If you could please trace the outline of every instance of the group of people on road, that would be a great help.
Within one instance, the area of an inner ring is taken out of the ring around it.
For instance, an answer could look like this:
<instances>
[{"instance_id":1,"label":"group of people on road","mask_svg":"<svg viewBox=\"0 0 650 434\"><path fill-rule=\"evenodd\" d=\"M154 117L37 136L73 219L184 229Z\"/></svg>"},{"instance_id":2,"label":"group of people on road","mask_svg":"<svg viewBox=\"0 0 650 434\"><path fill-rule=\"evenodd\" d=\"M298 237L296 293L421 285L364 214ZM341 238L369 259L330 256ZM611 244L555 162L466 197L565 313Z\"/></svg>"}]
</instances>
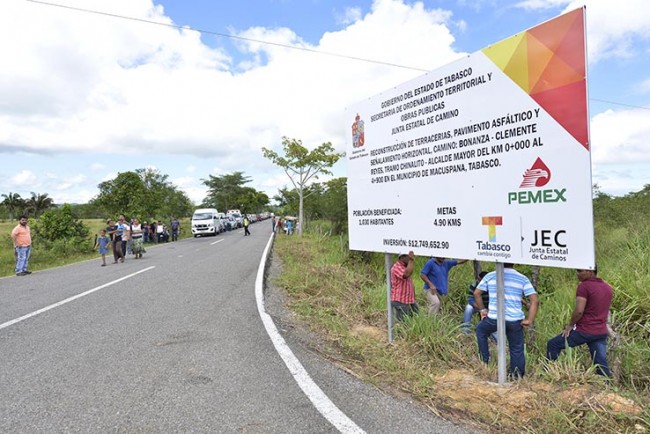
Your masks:
<instances>
[{"instance_id":1,"label":"group of people on road","mask_svg":"<svg viewBox=\"0 0 650 434\"><path fill-rule=\"evenodd\" d=\"M556 360L565 348L587 344L598 375L611 376L606 356L607 337L609 333L608 319L613 293L612 286L597 276L597 268L592 270L582 269L577 270L578 286L576 292L576 303L569 321L560 333L547 342L546 357L550 360ZM539 302L536 290L527 277L514 269L514 264L505 262L503 276L505 308L505 333L508 343L510 358L509 375L514 378L525 376L525 365L524 330L533 326L538 310ZM483 272L471 286L463 317L463 328L466 332L471 325L472 315L480 313L480 320L476 327L476 336L480 359L486 364L490 361L489 339L494 337L497 330L497 271ZM390 272L391 287L390 300L398 321L419 311L415 296L415 286L412 279L415 257L413 251L399 255ZM428 313L434 315L440 312L442 301L449 290L448 275L452 268L467 261L433 257L426 262L420 274L428 303ZM523 308L524 303L527 308L527 317Z\"/></svg>"},{"instance_id":2,"label":"group of people on road","mask_svg":"<svg viewBox=\"0 0 650 434\"><path fill-rule=\"evenodd\" d=\"M278 217L276 221L275 215L272 219L272 225L274 233L280 233L284 232L288 235L292 235L294 231L294 222L293 218L288 218L282 219L282 217Z\"/></svg>"},{"instance_id":3,"label":"group of people on road","mask_svg":"<svg viewBox=\"0 0 650 434\"><path fill-rule=\"evenodd\" d=\"M141 259L146 252L145 247L145 243L157 243L168 242L170 235L166 226L159 220L152 223L142 222L136 217L127 222L125 215L120 215L116 221L108 219L106 228L102 230L96 240L94 248L99 250L102 260L102 266L106 266L106 255L112 250L113 258L113 264L123 263L127 254L133 254L135 259ZM180 230L180 223L177 218L173 218L170 225L172 241L177 241Z\"/></svg>"}]
</instances>

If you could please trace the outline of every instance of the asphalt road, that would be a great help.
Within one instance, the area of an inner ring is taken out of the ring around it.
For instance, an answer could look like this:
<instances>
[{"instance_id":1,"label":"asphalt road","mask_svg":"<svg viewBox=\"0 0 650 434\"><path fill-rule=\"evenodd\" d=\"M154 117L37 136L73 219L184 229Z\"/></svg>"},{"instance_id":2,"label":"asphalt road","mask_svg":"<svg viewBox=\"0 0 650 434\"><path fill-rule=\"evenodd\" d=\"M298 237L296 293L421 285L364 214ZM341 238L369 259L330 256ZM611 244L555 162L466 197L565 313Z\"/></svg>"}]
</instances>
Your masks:
<instances>
[{"instance_id":1,"label":"asphalt road","mask_svg":"<svg viewBox=\"0 0 650 434\"><path fill-rule=\"evenodd\" d=\"M255 300L255 279L271 230L271 223L262 222L251 226L252 237L244 237L241 230L214 237L191 239L150 247L141 261L129 256L125 263L100 267L100 259L43 271L28 276L0 278L0 432L7 433L164 433L181 432L216 433L326 433L339 431L311 404L278 354L260 319ZM288 332L285 337L295 355L332 402L365 432L443 432L449 434L468 431L434 416L413 402L388 396L350 376L310 351Z\"/></svg>"}]
</instances>

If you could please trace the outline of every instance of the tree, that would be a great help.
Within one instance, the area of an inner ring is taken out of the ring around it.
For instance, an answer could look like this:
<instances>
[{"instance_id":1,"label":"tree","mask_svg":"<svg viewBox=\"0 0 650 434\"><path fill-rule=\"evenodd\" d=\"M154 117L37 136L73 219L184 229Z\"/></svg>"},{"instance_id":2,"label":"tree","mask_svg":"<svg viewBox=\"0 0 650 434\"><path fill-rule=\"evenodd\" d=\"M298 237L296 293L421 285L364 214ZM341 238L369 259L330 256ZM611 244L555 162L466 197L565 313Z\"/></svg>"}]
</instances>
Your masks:
<instances>
[{"instance_id":1,"label":"tree","mask_svg":"<svg viewBox=\"0 0 650 434\"><path fill-rule=\"evenodd\" d=\"M345 232L347 225L348 214L347 197L347 177L339 177L331 180L325 183L326 187L321 206L323 217L329 219L332 225L332 234L336 235Z\"/></svg>"},{"instance_id":2,"label":"tree","mask_svg":"<svg viewBox=\"0 0 650 434\"><path fill-rule=\"evenodd\" d=\"M115 179L103 182L98 185L99 193L93 201L98 204L110 214L139 215L144 215L147 205L147 198L148 194L143 181L137 173L133 172L118 173Z\"/></svg>"},{"instance_id":3,"label":"tree","mask_svg":"<svg viewBox=\"0 0 650 434\"><path fill-rule=\"evenodd\" d=\"M256 214L260 212L268 205L269 201L268 195L262 192L258 191L253 188L249 187L244 187L237 201L241 204L241 211L244 213L252 213Z\"/></svg>"},{"instance_id":4,"label":"tree","mask_svg":"<svg viewBox=\"0 0 650 434\"><path fill-rule=\"evenodd\" d=\"M119 173L115 179L103 182L98 185L100 192L91 202L92 205L100 207L108 214L123 214L127 216L138 216L143 218L168 217L175 216L179 217L189 215L194 206L185 193L181 191L170 182L167 175L151 169L138 169L134 172Z\"/></svg>"},{"instance_id":5,"label":"tree","mask_svg":"<svg viewBox=\"0 0 650 434\"><path fill-rule=\"evenodd\" d=\"M204 206L213 207L224 212L229 209L239 208L240 204L237 199L244 184L249 183L251 178L244 176L243 172L236 171L231 174L227 174L220 176L209 175L209 179L202 179L202 183L208 187L208 194L203 203Z\"/></svg>"},{"instance_id":6,"label":"tree","mask_svg":"<svg viewBox=\"0 0 650 434\"><path fill-rule=\"evenodd\" d=\"M13 220L16 214L24 212L25 202L18 193L11 193L1 195L5 198L1 203L6 207L9 213L10 220Z\"/></svg>"},{"instance_id":7,"label":"tree","mask_svg":"<svg viewBox=\"0 0 650 434\"><path fill-rule=\"evenodd\" d=\"M238 209L256 205L257 200L253 200L253 203L249 203L250 199L259 192L249 187L243 185L251 181L250 177L244 175L243 172L236 171L230 174L219 176L209 175L208 179L202 179L202 183L208 187L208 195L203 202L203 206L213 207L224 212L229 209Z\"/></svg>"},{"instance_id":8,"label":"tree","mask_svg":"<svg viewBox=\"0 0 650 434\"><path fill-rule=\"evenodd\" d=\"M65 204L59 209L52 209L44 212L39 220L34 227L35 234L39 239L54 242L52 241L62 240L68 243L73 243L86 240L89 234L89 229L73 215L72 208L69 204Z\"/></svg>"},{"instance_id":9,"label":"tree","mask_svg":"<svg viewBox=\"0 0 650 434\"><path fill-rule=\"evenodd\" d=\"M312 151L308 151L302 144L300 140L283 137L282 142L284 152L284 156L281 156L276 152L266 148L262 148L264 156L270 160L275 164L283 168L285 172L298 192L299 198L299 214L298 218L300 223L298 230L298 234L302 236L304 221L304 197L305 190L310 181L317 179L320 174L331 174L330 168L346 153L337 153L330 142L323 143Z\"/></svg>"},{"instance_id":10,"label":"tree","mask_svg":"<svg viewBox=\"0 0 650 434\"><path fill-rule=\"evenodd\" d=\"M53 199L49 197L47 193L39 194L31 192L31 197L25 201L26 209L33 213L33 217L37 219L41 213L53 207L54 203Z\"/></svg>"}]
</instances>

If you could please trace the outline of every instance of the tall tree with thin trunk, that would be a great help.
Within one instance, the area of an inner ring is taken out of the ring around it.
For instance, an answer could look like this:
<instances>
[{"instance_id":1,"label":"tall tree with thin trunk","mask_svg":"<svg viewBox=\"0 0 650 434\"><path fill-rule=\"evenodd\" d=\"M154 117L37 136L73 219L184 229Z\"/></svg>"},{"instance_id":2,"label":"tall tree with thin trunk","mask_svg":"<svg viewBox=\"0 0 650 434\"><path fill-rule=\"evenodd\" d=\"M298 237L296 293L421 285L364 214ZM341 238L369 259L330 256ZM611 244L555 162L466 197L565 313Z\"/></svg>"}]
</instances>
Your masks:
<instances>
[{"instance_id":1,"label":"tall tree with thin trunk","mask_svg":"<svg viewBox=\"0 0 650 434\"><path fill-rule=\"evenodd\" d=\"M24 212L25 202L23 198L17 193L13 193L9 193L0 195L5 199L0 203L9 211L10 220L13 220L16 214Z\"/></svg>"},{"instance_id":2,"label":"tall tree with thin trunk","mask_svg":"<svg viewBox=\"0 0 650 434\"><path fill-rule=\"evenodd\" d=\"M41 214L54 206L54 202L52 198L49 197L47 193L39 194L31 192L31 197L25 201L25 207L33 213L34 218L38 218Z\"/></svg>"},{"instance_id":3,"label":"tall tree with thin trunk","mask_svg":"<svg viewBox=\"0 0 650 434\"><path fill-rule=\"evenodd\" d=\"M320 174L331 174L330 168L341 158L346 154L344 153L337 153L330 142L327 142L310 151L302 145L300 140L283 137L282 142L284 153L283 157L274 151L266 148L262 148L264 156L283 169L290 179L299 196L299 222L298 233L301 237L304 225L304 213L303 209L305 189L310 181L317 179Z\"/></svg>"}]
</instances>

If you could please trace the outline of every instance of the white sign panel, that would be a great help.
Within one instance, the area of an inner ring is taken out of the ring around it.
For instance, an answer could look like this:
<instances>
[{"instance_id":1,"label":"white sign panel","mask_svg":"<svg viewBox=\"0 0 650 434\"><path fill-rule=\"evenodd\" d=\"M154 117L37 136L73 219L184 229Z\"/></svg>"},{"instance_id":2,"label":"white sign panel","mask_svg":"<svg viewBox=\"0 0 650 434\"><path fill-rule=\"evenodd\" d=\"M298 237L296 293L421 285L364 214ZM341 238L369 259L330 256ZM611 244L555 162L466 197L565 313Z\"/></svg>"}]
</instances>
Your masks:
<instances>
[{"instance_id":1,"label":"white sign panel","mask_svg":"<svg viewBox=\"0 0 650 434\"><path fill-rule=\"evenodd\" d=\"M447 257L571 268L592 268L594 264L591 164L588 136L584 39L584 9L578 9L355 105L347 110L348 147L348 193L350 248L356 250L396 253L412 250L418 255Z\"/></svg>"}]
</instances>

